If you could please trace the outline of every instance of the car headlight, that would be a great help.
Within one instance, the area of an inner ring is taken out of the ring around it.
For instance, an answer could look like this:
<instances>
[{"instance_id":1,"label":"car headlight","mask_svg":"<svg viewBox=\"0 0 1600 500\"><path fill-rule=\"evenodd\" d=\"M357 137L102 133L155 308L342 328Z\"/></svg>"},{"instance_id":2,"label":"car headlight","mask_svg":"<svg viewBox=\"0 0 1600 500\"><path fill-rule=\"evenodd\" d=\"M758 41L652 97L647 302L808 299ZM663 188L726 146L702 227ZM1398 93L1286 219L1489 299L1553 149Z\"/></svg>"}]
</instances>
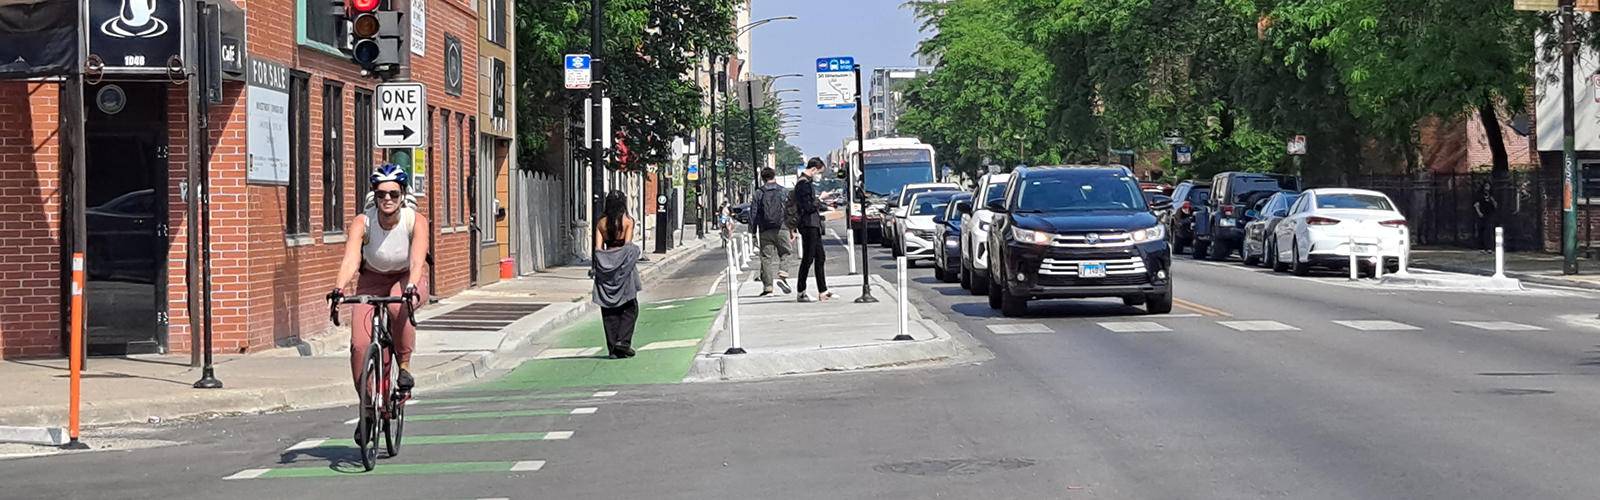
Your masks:
<instances>
[{"instance_id":1,"label":"car headlight","mask_svg":"<svg viewBox=\"0 0 1600 500\"><path fill-rule=\"evenodd\" d=\"M985 232L989 231L991 227L991 223L987 222L979 222L978 227L980 231L985 231Z\"/></svg>"},{"instance_id":2,"label":"car headlight","mask_svg":"<svg viewBox=\"0 0 1600 500\"><path fill-rule=\"evenodd\" d=\"M1157 225L1152 228L1134 231L1130 233L1130 238L1133 242L1138 243L1160 240L1165 238L1165 227L1161 225Z\"/></svg>"},{"instance_id":3,"label":"car headlight","mask_svg":"<svg viewBox=\"0 0 1600 500\"><path fill-rule=\"evenodd\" d=\"M1013 238L1019 242L1036 245L1043 245L1048 244L1051 240L1051 235L1047 233L1038 231L1034 231L1012 227Z\"/></svg>"}]
</instances>

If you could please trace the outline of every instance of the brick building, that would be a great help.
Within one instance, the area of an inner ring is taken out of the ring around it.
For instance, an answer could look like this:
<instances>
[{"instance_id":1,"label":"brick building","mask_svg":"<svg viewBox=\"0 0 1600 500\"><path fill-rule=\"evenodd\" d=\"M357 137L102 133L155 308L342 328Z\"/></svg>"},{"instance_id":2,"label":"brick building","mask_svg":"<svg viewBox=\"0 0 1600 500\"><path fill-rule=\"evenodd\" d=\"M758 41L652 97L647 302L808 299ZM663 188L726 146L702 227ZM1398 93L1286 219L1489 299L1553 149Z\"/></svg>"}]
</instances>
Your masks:
<instances>
[{"instance_id":1,"label":"brick building","mask_svg":"<svg viewBox=\"0 0 1600 500\"><path fill-rule=\"evenodd\" d=\"M295 343L298 338L331 332L323 295L331 288L345 241L345 225L365 205L366 175L386 158L407 162L414 156L419 210L432 221L435 297L452 295L498 273L481 271L498 264L506 221L492 212L504 203L504 178L510 155L509 77L501 76L502 92L484 91L480 61L510 63L509 34L492 37L482 31L510 24L481 22L480 11L510 17L505 0L390 0L406 17L407 32L426 33L422 41L410 40L410 78L427 86L427 147L412 151L376 150L371 114L377 78L366 76L336 46L343 38L325 0L254 0L235 4L244 11L245 50L240 78L221 84L221 102L209 111L210 255L216 353L246 353ZM190 162L188 84L180 75L121 76L109 71L87 84L88 319L86 329L91 353L188 352L191 346L185 273ZM0 354L4 358L60 355L64 350L60 328L59 83L0 80ZM494 57L480 57L479 46L487 37L498 41ZM497 220L495 230L475 231L474 220ZM115 10L122 0L89 0ZM157 9L182 4L174 0L157 0ZM91 6L90 31L102 23Z\"/></svg>"}]
</instances>

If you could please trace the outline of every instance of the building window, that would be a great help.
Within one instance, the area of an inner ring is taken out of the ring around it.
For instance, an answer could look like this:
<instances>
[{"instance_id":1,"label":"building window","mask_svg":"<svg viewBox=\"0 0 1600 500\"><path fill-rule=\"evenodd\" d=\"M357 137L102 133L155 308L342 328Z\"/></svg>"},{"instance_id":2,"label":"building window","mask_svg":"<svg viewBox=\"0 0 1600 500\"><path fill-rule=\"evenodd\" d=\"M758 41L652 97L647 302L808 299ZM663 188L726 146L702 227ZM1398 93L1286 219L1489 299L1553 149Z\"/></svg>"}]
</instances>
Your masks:
<instances>
[{"instance_id":1,"label":"building window","mask_svg":"<svg viewBox=\"0 0 1600 500\"><path fill-rule=\"evenodd\" d=\"M356 200L364 200L366 193L358 188L368 184L374 167L373 150L374 150L373 97L372 91L365 89L356 89L354 97L354 118L355 176L359 194Z\"/></svg>"},{"instance_id":2,"label":"building window","mask_svg":"<svg viewBox=\"0 0 1600 500\"><path fill-rule=\"evenodd\" d=\"M310 139L311 129L310 122L309 73L296 71L290 77L290 125L292 129L290 135L291 159L289 183L286 200L286 233L291 236L301 236L310 234L310 168L311 158Z\"/></svg>"},{"instance_id":3,"label":"building window","mask_svg":"<svg viewBox=\"0 0 1600 500\"><path fill-rule=\"evenodd\" d=\"M330 6L330 2L315 0L299 0L303 21L300 26L303 36L306 40L334 47L342 45L340 38L342 13L335 15Z\"/></svg>"},{"instance_id":4,"label":"building window","mask_svg":"<svg viewBox=\"0 0 1600 500\"><path fill-rule=\"evenodd\" d=\"M343 191L344 170L343 133L344 124L343 101L343 84L335 81L325 81L323 100L324 134L323 149L323 192L324 233L344 233L344 214Z\"/></svg>"},{"instance_id":5,"label":"building window","mask_svg":"<svg viewBox=\"0 0 1600 500\"><path fill-rule=\"evenodd\" d=\"M458 222L463 225L471 224L468 216L471 197L469 197L470 183L473 178L473 171L470 167L472 158L468 154L468 143L472 137L466 132L465 121L466 115L458 113L456 116L457 152L456 156L459 175L458 180L459 194L457 206L458 214Z\"/></svg>"},{"instance_id":6,"label":"building window","mask_svg":"<svg viewBox=\"0 0 1600 500\"><path fill-rule=\"evenodd\" d=\"M487 38L490 42L504 48L507 43L507 0L485 0L488 33Z\"/></svg>"},{"instance_id":7,"label":"building window","mask_svg":"<svg viewBox=\"0 0 1600 500\"><path fill-rule=\"evenodd\" d=\"M442 182L440 199L443 213L443 227L454 227L454 213L451 209L452 207L451 170L450 111L442 108L439 115L440 123L440 167L439 174Z\"/></svg>"}]
</instances>

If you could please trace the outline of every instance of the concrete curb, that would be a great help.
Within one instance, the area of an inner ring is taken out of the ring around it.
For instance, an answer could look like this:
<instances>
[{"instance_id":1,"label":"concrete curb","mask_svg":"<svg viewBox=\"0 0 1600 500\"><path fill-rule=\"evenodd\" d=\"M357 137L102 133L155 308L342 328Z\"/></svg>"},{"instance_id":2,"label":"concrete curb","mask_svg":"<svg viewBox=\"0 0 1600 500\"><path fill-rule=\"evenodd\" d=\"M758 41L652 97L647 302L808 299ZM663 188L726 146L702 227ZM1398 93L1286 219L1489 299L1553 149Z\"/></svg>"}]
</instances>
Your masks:
<instances>
[{"instance_id":1,"label":"concrete curb","mask_svg":"<svg viewBox=\"0 0 1600 500\"><path fill-rule=\"evenodd\" d=\"M927 340L905 341L890 341L854 346L772 354L765 354L755 351L739 355L726 355L710 352L716 337L725 331L729 309L727 302L713 324L712 333L702 340L701 347L684 381L699 382L726 380L744 380L813 373L871 369L964 358L968 354L966 347L936 322L925 319L918 313L916 305L909 305L912 320L924 326L935 338ZM868 274L889 297L885 303L898 299L897 292L887 285L887 281L876 275Z\"/></svg>"},{"instance_id":2,"label":"concrete curb","mask_svg":"<svg viewBox=\"0 0 1600 500\"><path fill-rule=\"evenodd\" d=\"M1378 284L1385 286L1426 289L1480 291L1519 291L1523 289L1519 281L1513 278L1496 278L1466 274L1422 275L1411 273L1401 275L1385 275Z\"/></svg>"},{"instance_id":3,"label":"concrete curb","mask_svg":"<svg viewBox=\"0 0 1600 500\"><path fill-rule=\"evenodd\" d=\"M156 422L212 413L225 414L243 414L343 406L355 404L354 389L346 379L313 386L276 389L227 389L173 395L151 399L114 401L106 404L84 403L81 409L81 422L85 427L136 422ZM463 356L435 367L415 367L414 375L423 394L446 389L476 379L488 373L489 356L472 354ZM66 405L53 405L0 409L0 421L12 425L47 425L59 422L67 413Z\"/></svg>"},{"instance_id":4,"label":"concrete curb","mask_svg":"<svg viewBox=\"0 0 1600 500\"><path fill-rule=\"evenodd\" d=\"M1600 283L1577 280L1572 280L1519 272L1505 272L1505 277L1514 278L1525 282L1545 285L1594 290L1600 290ZM1427 264L1409 264L1412 267L1437 271L1484 276L1492 276L1492 271L1462 266Z\"/></svg>"},{"instance_id":5,"label":"concrete curb","mask_svg":"<svg viewBox=\"0 0 1600 500\"><path fill-rule=\"evenodd\" d=\"M16 443L49 446L59 446L69 441L66 429L51 427L16 427L0 426L0 443Z\"/></svg>"}]
</instances>

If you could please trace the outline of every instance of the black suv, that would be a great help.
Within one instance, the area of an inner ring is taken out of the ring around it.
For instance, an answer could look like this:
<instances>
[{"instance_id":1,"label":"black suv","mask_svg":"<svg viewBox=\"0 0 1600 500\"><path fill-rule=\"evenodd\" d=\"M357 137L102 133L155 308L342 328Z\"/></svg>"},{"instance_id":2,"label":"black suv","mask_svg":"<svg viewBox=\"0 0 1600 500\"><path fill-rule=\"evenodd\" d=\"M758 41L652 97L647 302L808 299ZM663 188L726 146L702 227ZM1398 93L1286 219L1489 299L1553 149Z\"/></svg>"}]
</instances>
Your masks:
<instances>
[{"instance_id":1,"label":"black suv","mask_svg":"<svg viewBox=\"0 0 1600 500\"><path fill-rule=\"evenodd\" d=\"M1005 197L988 205L996 215L989 235L991 283L988 303L1008 316L1026 315L1028 302L1033 299L1119 297L1129 306L1144 304L1150 314L1170 313L1172 305L1171 253L1162 226L1152 210L1171 210L1171 199L1164 196L1152 198L1153 206L1147 203L1132 172L1121 166L1061 166L1018 168L1008 184Z\"/></svg>"},{"instance_id":2,"label":"black suv","mask_svg":"<svg viewBox=\"0 0 1600 500\"><path fill-rule=\"evenodd\" d=\"M1213 180L1210 199L1204 210L1197 210L1194 218L1193 252L1194 257L1218 261L1223 260L1242 246L1246 226L1252 219L1245 213L1259 201L1281 191L1299 192L1300 188L1300 178L1292 175L1237 172L1227 172L1216 175Z\"/></svg>"}]
</instances>

